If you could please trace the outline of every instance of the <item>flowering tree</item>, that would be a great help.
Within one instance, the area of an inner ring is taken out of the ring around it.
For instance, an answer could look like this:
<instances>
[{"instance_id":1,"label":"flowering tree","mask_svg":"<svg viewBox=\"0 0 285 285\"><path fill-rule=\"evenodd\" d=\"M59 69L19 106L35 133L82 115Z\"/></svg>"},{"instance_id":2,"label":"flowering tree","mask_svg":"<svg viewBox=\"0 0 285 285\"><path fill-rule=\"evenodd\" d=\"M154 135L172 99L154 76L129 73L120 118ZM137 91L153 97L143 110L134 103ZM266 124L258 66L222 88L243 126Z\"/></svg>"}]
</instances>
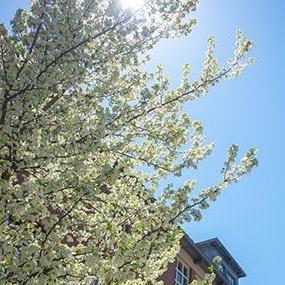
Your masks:
<instances>
[{"instance_id":1,"label":"flowering tree","mask_svg":"<svg viewBox=\"0 0 285 285\"><path fill-rule=\"evenodd\" d=\"M206 143L201 122L192 120L181 110L185 102L192 101L208 93L209 88L224 78L236 77L250 61L245 57L252 45L241 32L237 33L234 55L225 66L219 65L214 54L214 38L209 38L203 69L199 78L189 82L189 65L184 65L180 87L171 89L162 66L158 66L154 73L146 72L142 66L149 60L149 52L161 38L187 37L196 21L188 17L196 8L198 0L180 1L147 1L139 8L132 10L122 8L116 0L33 0L30 11L18 10L12 22L12 30L8 31L4 25L0 26L0 202L0 284L87 284L96 279L102 284L157 284L157 279L165 269L168 262L173 260L179 248L179 241L182 235L179 224L201 218L200 210L208 207L209 201L214 201L224 188L249 173L256 164L255 149L249 149L240 160L236 161L238 150L236 145L231 146L218 184L202 189L197 197L191 194L196 181L186 181L184 186L178 188L168 185L154 201L154 196L160 185L160 181L170 175L180 176L183 170L197 167L199 162L212 152L214 145Z\"/></svg>"}]
</instances>

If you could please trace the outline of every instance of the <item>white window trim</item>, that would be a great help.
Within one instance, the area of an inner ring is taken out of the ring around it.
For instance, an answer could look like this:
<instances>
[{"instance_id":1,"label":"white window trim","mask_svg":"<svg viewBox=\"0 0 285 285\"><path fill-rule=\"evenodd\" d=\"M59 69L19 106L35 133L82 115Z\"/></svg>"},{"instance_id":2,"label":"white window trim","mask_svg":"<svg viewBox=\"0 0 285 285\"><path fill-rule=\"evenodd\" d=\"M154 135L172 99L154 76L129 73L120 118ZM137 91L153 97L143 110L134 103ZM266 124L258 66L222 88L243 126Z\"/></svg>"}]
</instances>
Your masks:
<instances>
[{"instance_id":1,"label":"white window trim","mask_svg":"<svg viewBox=\"0 0 285 285\"><path fill-rule=\"evenodd\" d=\"M189 281L190 273L190 267L185 264L185 262L184 262L179 258L176 259L175 274L175 285L183 285L183 281L185 277L187 281L187 284L189 284L190 280ZM178 271L182 276L182 282L179 282L177 278L178 274L177 275ZM178 267L178 263L179 261L182 265L182 272ZM184 275L184 268L188 268L187 269L188 276Z\"/></svg>"}]
</instances>

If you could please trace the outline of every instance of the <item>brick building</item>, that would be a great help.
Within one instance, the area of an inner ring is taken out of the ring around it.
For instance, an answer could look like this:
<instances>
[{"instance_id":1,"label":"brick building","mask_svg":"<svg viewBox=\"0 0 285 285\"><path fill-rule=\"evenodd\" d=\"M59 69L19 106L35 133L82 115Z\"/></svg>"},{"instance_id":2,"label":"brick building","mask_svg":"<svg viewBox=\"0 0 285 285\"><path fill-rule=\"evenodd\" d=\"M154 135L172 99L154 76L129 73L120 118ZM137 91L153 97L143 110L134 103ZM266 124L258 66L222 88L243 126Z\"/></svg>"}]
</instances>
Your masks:
<instances>
[{"instance_id":1,"label":"brick building","mask_svg":"<svg viewBox=\"0 0 285 285\"><path fill-rule=\"evenodd\" d=\"M222 258L222 261L216 269L215 268L216 278L213 285L238 285L239 278L247 276L243 270L219 240L216 238L197 243L196 243L187 235L185 235L181 242L181 249L174 263L168 265L167 271L163 274L162 279L165 285L188 285L192 280L202 278L208 270L209 266L211 266L213 258L218 256Z\"/></svg>"}]
</instances>

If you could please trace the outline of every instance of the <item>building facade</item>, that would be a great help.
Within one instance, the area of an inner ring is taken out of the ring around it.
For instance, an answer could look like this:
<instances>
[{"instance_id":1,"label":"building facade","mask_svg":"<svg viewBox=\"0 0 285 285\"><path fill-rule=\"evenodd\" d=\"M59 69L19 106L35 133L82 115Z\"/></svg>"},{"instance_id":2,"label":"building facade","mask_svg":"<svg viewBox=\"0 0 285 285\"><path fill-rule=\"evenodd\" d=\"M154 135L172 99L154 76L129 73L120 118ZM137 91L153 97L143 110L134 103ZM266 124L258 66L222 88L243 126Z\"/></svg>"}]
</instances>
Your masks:
<instances>
[{"instance_id":1,"label":"building facade","mask_svg":"<svg viewBox=\"0 0 285 285\"><path fill-rule=\"evenodd\" d=\"M163 274L162 279L165 285L186 285L197 279L202 279L207 272L212 264L212 260L217 257L221 258L221 260L215 268L216 278L213 285L238 285L239 279L246 276L245 272L243 270L219 240L216 238L197 243L196 243L186 234L181 241L181 248L174 263L169 264L167 271Z\"/></svg>"}]
</instances>

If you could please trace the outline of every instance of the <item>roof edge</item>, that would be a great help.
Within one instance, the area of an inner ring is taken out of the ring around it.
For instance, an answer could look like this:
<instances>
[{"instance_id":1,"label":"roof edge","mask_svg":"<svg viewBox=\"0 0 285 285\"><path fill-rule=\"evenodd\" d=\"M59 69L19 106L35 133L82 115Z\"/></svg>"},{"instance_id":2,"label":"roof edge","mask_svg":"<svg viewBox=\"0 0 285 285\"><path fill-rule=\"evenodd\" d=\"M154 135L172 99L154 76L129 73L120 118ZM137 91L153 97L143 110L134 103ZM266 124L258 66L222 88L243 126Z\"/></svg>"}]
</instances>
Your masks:
<instances>
[{"instance_id":1,"label":"roof edge","mask_svg":"<svg viewBox=\"0 0 285 285\"><path fill-rule=\"evenodd\" d=\"M204 241L198 242L196 244L198 247L202 245L209 244L212 246L214 246L221 254L222 255L227 256L226 261L232 268L236 273L239 278L245 277L246 275L245 271L242 268L222 243L218 238L213 238Z\"/></svg>"},{"instance_id":2,"label":"roof edge","mask_svg":"<svg viewBox=\"0 0 285 285\"><path fill-rule=\"evenodd\" d=\"M184 235L182 239L181 240L181 244L183 248L185 249L192 258L194 257L194 263L198 263L197 264L202 267L205 272L208 272L209 267L212 266L212 263L208 258L199 248L195 242L191 239L187 233L184 233ZM219 271L214 268L215 273L216 275L219 279L224 281L227 282L224 277ZM183 247L184 244L187 247ZM195 256L193 256L193 252L194 254ZM189 252L190 250L190 254Z\"/></svg>"}]
</instances>

